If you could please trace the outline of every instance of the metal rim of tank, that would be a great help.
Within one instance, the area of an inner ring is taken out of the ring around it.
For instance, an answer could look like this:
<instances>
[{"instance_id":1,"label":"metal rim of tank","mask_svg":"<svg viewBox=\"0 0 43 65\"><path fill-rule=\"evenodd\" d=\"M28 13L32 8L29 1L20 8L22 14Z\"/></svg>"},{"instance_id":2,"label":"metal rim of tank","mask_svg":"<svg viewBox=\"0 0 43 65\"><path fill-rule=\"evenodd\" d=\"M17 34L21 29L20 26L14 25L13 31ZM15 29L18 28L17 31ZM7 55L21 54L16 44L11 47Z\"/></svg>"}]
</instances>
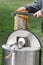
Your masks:
<instances>
[{"instance_id":1,"label":"metal rim of tank","mask_svg":"<svg viewBox=\"0 0 43 65\"><path fill-rule=\"evenodd\" d=\"M25 31L29 32L28 31L34 35L36 37L40 44L41 47L39 48L38 48L34 50L34 47L33 50L34 51L37 51L37 49L39 50L40 48L40 51L42 46L41 45L41 43L38 37L32 32L29 30L19 29L17 30L16 30L12 32L11 33L9 36L12 34L13 34L13 32L21 30ZM2 47L2 48L10 51L9 49L4 48L3 44ZM23 51L23 49L18 50L21 51ZM31 46L30 48L32 48ZM7 38L8 40L8 37ZM32 52L32 49L31 50Z\"/></svg>"}]
</instances>

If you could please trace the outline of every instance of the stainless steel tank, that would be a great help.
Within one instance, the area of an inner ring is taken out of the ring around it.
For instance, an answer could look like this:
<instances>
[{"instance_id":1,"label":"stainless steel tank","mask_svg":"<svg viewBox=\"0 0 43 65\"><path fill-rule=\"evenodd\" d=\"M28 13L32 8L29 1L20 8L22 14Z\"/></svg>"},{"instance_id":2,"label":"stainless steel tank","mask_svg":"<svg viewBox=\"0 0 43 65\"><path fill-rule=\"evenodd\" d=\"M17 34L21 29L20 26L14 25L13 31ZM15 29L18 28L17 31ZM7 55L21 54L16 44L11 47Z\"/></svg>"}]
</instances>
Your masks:
<instances>
[{"instance_id":1,"label":"stainless steel tank","mask_svg":"<svg viewBox=\"0 0 43 65\"><path fill-rule=\"evenodd\" d=\"M3 50L3 54L2 65L41 65L41 57L40 52L41 48L40 43L36 36L32 33L30 31L22 30L19 30L15 31L9 36L7 41L6 44L2 45Z\"/></svg>"}]
</instances>

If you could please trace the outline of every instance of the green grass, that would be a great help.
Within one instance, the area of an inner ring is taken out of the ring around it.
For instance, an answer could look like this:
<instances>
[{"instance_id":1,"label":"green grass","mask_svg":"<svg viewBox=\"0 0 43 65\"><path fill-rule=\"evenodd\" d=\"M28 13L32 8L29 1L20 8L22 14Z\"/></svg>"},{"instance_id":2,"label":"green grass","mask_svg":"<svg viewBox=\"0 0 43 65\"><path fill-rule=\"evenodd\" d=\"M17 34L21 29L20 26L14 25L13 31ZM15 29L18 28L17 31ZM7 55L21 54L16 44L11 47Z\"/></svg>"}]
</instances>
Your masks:
<instances>
[{"instance_id":1,"label":"green grass","mask_svg":"<svg viewBox=\"0 0 43 65\"><path fill-rule=\"evenodd\" d=\"M0 65L1 65L2 61L2 47L1 49L2 44L4 44L5 43L7 38L11 32L13 32L14 23L14 19L11 15L12 12L16 11L16 9L22 6L26 6L27 4L32 2L34 0L0 0ZM41 65L43 65L43 34L41 32L41 19L32 17L29 17L28 24L28 29L34 33L35 34L36 34L38 38L39 38L42 45L42 57L41 55L42 58Z\"/></svg>"}]
</instances>

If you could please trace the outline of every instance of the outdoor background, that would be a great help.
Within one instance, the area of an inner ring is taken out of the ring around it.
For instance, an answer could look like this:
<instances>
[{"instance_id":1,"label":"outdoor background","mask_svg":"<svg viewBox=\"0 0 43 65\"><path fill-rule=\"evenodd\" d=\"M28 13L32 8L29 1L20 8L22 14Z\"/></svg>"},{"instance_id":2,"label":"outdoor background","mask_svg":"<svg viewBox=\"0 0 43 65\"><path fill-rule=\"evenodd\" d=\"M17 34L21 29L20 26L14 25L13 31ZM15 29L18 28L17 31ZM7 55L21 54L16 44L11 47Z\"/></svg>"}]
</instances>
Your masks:
<instances>
[{"instance_id":1,"label":"outdoor background","mask_svg":"<svg viewBox=\"0 0 43 65\"><path fill-rule=\"evenodd\" d=\"M35 0L0 0L0 65L2 64L2 46L1 48L2 44L5 44L7 38L12 31L13 33L14 23L14 17L11 16L11 13L16 11L16 9L22 6L25 6L29 4ZM35 34L36 34L36 35L39 39L41 43L42 47L42 51L41 56L42 57L41 60L41 65L43 65L43 34L41 32L41 18L39 18L29 17L28 20L28 30L29 30Z\"/></svg>"}]
</instances>

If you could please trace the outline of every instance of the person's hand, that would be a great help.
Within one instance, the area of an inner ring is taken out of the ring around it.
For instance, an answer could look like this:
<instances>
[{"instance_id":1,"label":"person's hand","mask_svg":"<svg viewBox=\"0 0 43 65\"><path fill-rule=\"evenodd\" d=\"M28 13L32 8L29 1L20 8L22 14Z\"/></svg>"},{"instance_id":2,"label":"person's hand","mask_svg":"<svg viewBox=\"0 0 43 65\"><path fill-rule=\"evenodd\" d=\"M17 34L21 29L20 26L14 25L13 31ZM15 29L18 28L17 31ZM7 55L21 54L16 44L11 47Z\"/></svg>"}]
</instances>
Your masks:
<instances>
[{"instance_id":1,"label":"person's hand","mask_svg":"<svg viewBox=\"0 0 43 65\"><path fill-rule=\"evenodd\" d=\"M15 11L20 12L26 10L26 8L25 7L21 7L19 8Z\"/></svg>"},{"instance_id":2,"label":"person's hand","mask_svg":"<svg viewBox=\"0 0 43 65\"><path fill-rule=\"evenodd\" d=\"M41 10L37 11L36 14L35 12L33 16L39 18L43 18L43 16L41 12Z\"/></svg>"}]
</instances>

